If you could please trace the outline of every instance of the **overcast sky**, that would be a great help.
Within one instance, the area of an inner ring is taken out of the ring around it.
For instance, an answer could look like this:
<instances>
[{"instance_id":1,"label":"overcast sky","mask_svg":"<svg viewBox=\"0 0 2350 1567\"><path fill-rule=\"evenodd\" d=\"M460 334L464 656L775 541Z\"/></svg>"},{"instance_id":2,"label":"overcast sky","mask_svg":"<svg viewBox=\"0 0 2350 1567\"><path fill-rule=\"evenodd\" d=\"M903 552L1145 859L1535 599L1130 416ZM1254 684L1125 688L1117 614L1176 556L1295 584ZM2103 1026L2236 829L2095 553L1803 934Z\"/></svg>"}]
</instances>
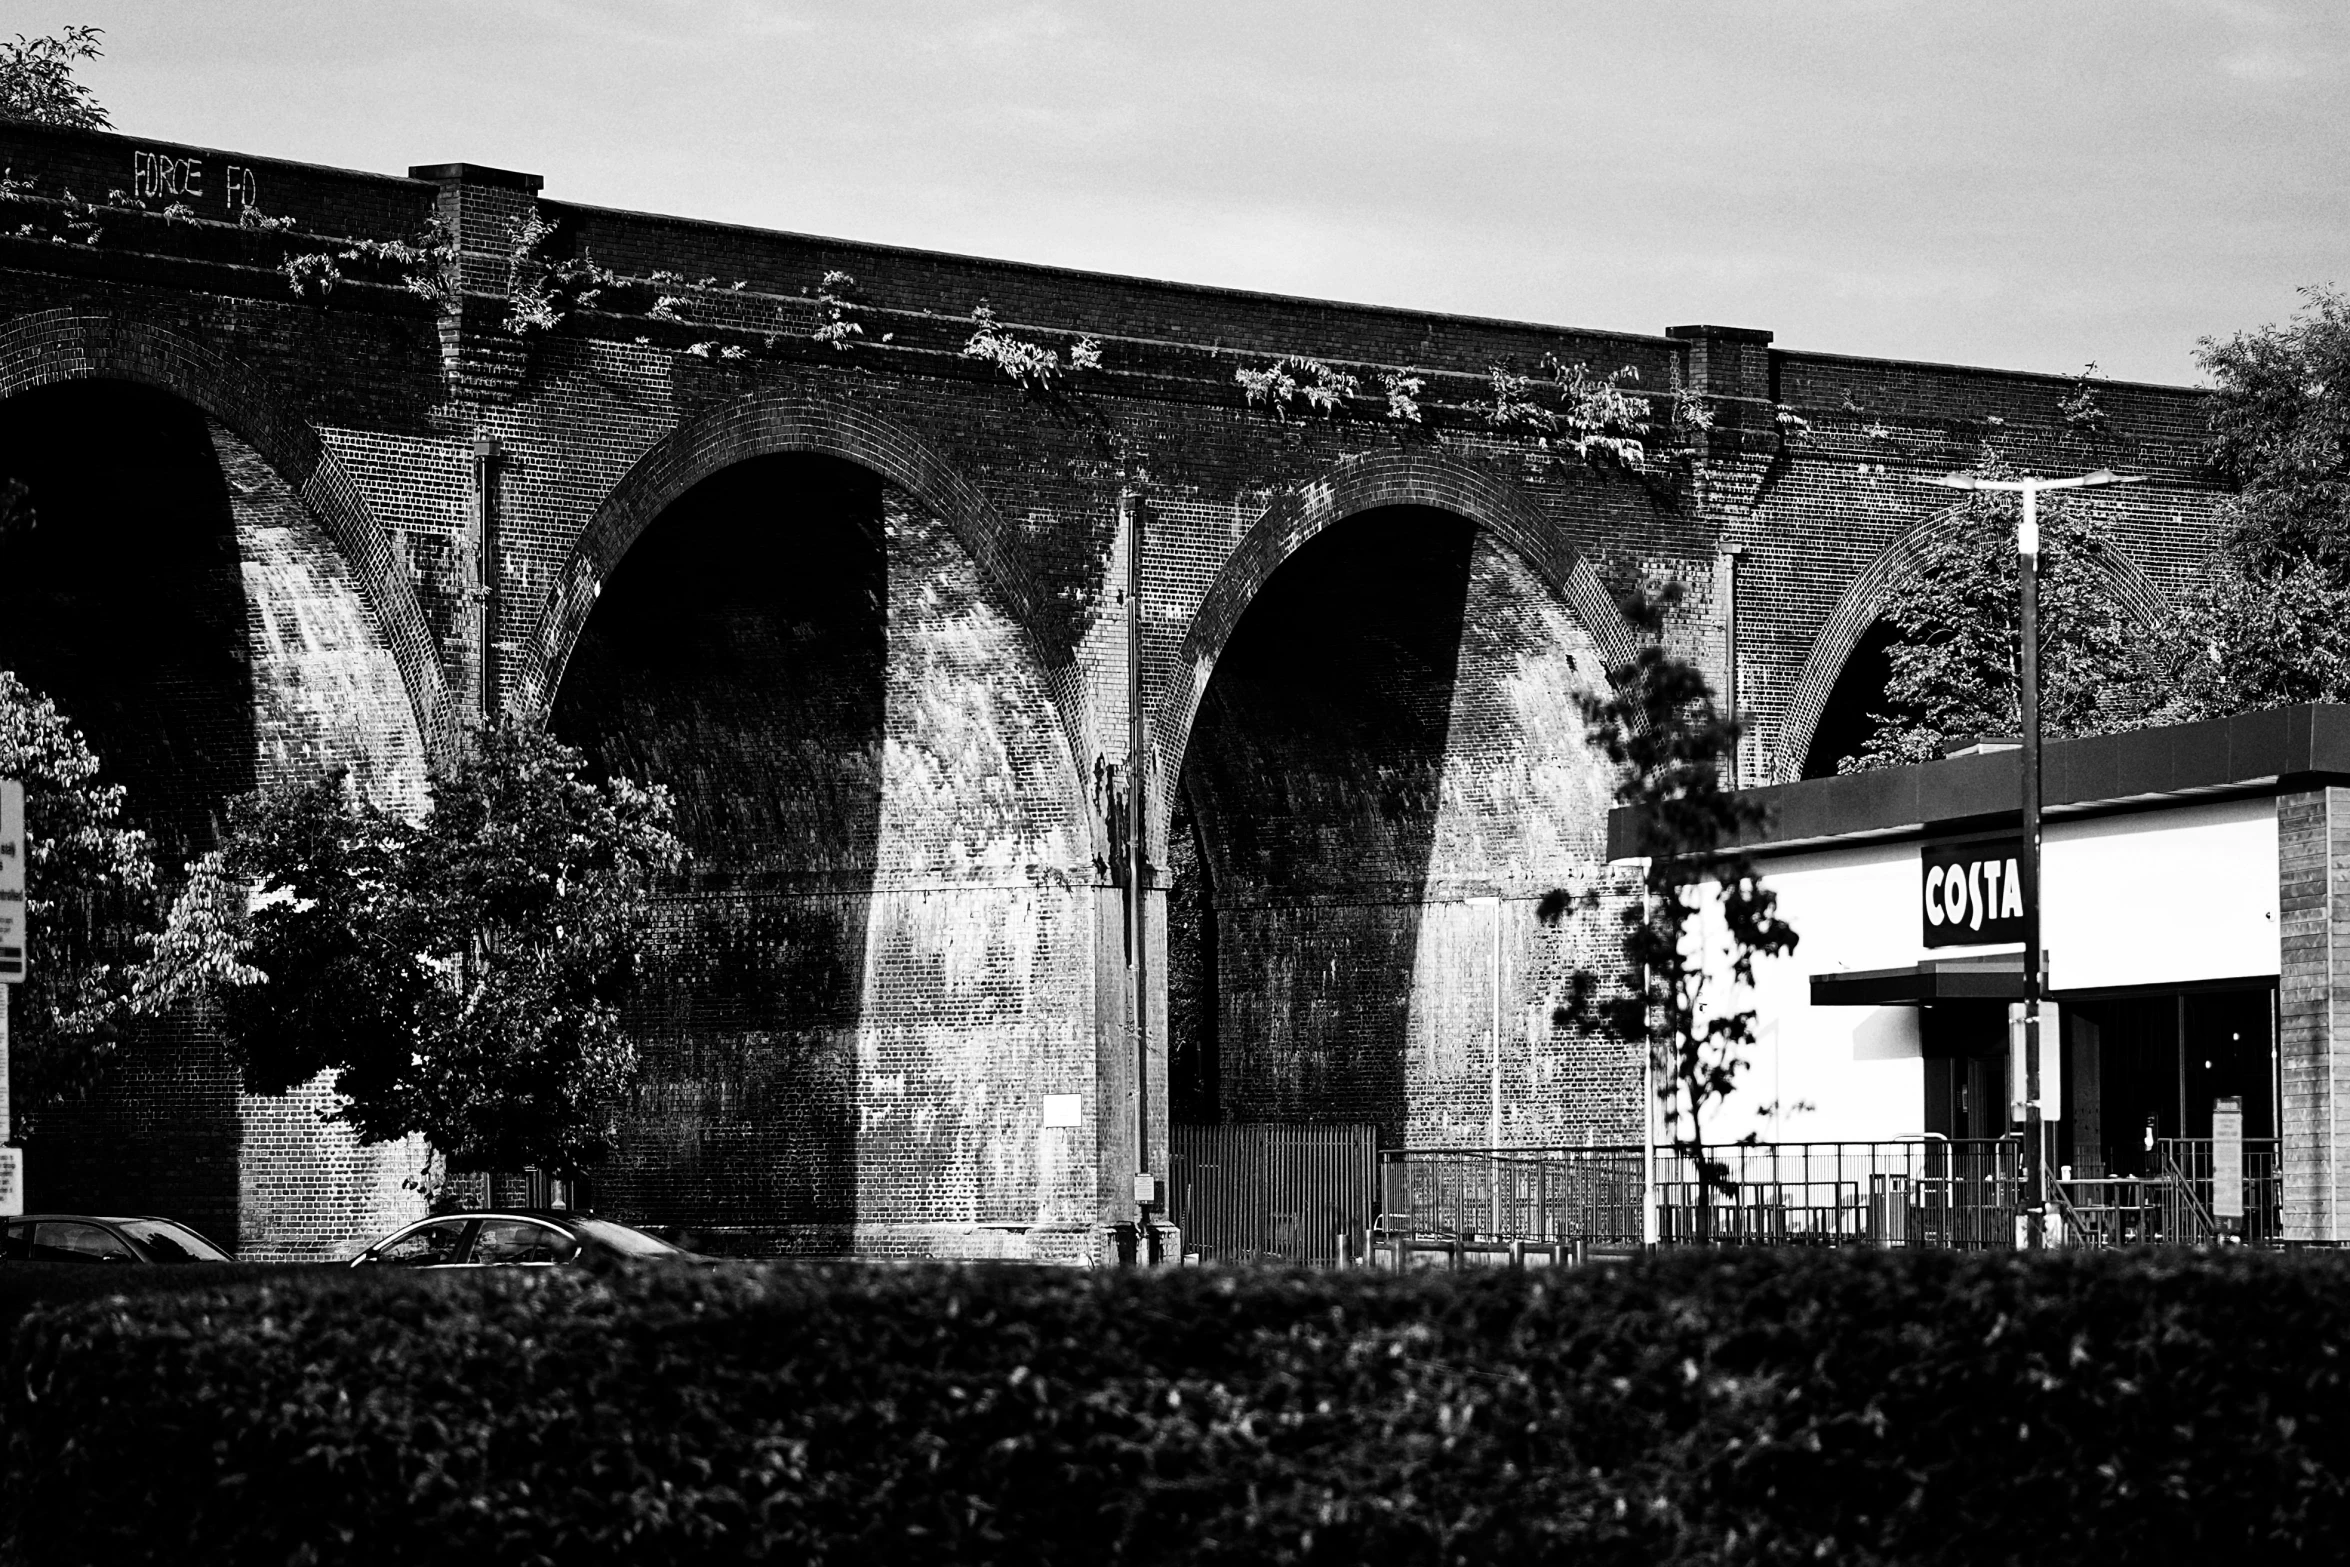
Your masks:
<instances>
[{"instance_id":1,"label":"overcast sky","mask_svg":"<svg viewBox=\"0 0 2350 1567\"><path fill-rule=\"evenodd\" d=\"M2194 340L2290 316L2298 286L2350 278L2350 6L2339 0L2028 0L1812 0L1330 4L1266 0L1031 4L806 0L15 0L9 30L101 24L108 56L85 72L123 132L367 169L461 160L535 171L560 199L1228 286L1643 332L1692 321L1768 327L1786 347L2071 372L2092 358L2117 378L2192 381Z\"/></svg>"}]
</instances>

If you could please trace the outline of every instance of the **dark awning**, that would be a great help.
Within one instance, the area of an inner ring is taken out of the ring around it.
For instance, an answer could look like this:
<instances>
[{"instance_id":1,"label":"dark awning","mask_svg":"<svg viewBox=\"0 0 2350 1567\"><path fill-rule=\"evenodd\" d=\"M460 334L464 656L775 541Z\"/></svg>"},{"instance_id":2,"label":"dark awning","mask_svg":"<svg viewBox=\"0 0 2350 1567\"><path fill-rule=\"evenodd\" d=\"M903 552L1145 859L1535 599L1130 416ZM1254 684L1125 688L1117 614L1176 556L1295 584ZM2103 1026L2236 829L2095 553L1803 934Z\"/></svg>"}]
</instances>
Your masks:
<instances>
[{"instance_id":1,"label":"dark awning","mask_svg":"<svg viewBox=\"0 0 2350 1567\"><path fill-rule=\"evenodd\" d=\"M2023 999L2023 960L2020 953L1989 959L1975 958L1923 963L1901 968L1816 974L1810 977L1811 1003L1815 1006L1854 1005L1912 1005L1961 1000L2015 1001Z\"/></svg>"}]
</instances>

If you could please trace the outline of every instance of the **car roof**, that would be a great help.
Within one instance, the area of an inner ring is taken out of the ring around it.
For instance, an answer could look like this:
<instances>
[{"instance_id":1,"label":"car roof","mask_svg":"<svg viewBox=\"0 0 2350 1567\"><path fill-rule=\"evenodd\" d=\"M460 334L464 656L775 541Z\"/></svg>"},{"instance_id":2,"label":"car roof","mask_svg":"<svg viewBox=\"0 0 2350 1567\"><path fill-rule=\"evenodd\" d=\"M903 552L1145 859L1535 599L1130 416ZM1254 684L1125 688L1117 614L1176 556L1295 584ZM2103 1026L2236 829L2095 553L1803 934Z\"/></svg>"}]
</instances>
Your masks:
<instances>
[{"instance_id":1,"label":"car roof","mask_svg":"<svg viewBox=\"0 0 2350 1567\"><path fill-rule=\"evenodd\" d=\"M619 1221L602 1220L599 1215L579 1210L518 1207L470 1207L449 1212L426 1215L414 1223L491 1218L521 1218L560 1225L586 1220L610 1223Z\"/></svg>"},{"instance_id":2,"label":"car roof","mask_svg":"<svg viewBox=\"0 0 2350 1567\"><path fill-rule=\"evenodd\" d=\"M169 1223L184 1228L193 1228L180 1221L149 1215L124 1216L120 1215L96 1215L84 1213L44 1212L8 1216L7 1222L61 1221L113 1224L140 1223Z\"/></svg>"}]
</instances>

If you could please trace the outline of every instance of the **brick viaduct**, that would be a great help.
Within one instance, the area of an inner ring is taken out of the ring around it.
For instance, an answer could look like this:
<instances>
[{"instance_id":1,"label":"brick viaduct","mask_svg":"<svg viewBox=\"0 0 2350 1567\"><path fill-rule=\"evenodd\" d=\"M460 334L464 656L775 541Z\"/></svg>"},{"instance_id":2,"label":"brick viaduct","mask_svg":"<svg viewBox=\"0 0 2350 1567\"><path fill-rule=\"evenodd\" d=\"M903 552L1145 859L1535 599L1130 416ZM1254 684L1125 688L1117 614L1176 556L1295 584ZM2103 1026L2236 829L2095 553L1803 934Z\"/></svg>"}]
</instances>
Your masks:
<instances>
[{"instance_id":1,"label":"brick viaduct","mask_svg":"<svg viewBox=\"0 0 2350 1567\"><path fill-rule=\"evenodd\" d=\"M205 846L230 795L338 762L375 798L417 804L428 767L493 710L546 721L594 759L670 785L695 864L667 904L687 955L638 1009L647 1065L601 1205L739 1246L1086 1259L1133 1210L1137 1093L1119 855L1128 726L1128 494L1140 497L1149 992L1148 1165L1164 1171L1167 1119L1375 1121L1386 1141L1608 1142L1637 1135L1639 1063L1549 1026L1545 998L1600 927L1541 928L1533 901L1601 874L1607 779L1586 748L1574 700L1629 642L1609 585L1669 567L1692 589L1670 638L1700 658L1752 718L1745 777L1796 777L1884 592L1946 512L1915 476L1965 463L1989 439L2025 466L2121 466L2156 478L2109 501L2132 603L2158 616L2211 537L2196 393L2102 383L2103 424L2062 418L2062 378L1786 351L1760 331L1694 326L1654 337L1428 315L1107 277L555 203L534 177L457 164L386 177L100 134L0 125L0 473L23 487L39 525L0 540L0 657L79 719L171 859ZM391 1222L419 1151L356 1147L317 1121L326 1088L252 1096L195 1017L142 1043L110 1090L45 1117L27 1140L34 1202L181 1213L263 1255L328 1254ZM1656 416L1644 473L1579 457L1496 390L1497 367L1555 408L1545 361L1633 371ZM1356 377L1354 396L1250 403L1235 375L1287 361ZM965 352L983 302L1011 344L1059 356L1049 385ZM1381 373L1417 377L1416 419L1392 408ZM1675 385L1712 428L1665 419Z\"/></svg>"}]
</instances>

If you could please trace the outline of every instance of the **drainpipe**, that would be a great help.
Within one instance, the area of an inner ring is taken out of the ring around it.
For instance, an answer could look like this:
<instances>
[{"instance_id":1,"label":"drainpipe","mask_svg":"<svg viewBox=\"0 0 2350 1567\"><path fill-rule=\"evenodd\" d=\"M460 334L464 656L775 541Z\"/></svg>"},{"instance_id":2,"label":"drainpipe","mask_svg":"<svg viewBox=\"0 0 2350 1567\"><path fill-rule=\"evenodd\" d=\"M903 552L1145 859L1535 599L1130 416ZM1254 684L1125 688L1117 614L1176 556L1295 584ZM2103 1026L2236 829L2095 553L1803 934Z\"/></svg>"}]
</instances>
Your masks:
<instances>
[{"instance_id":1,"label":"drainpipe","mask_svg":"<svg viewBox=\"0 0 2350 1567\"><path fill-rule=\"evenodd\" d=\"M500 671L497 643L502 631L499 614L500 550L497 480L497 468L501 453L497 436L477 432L473 444L473 474L479 537L476 551L478 578L474 591L477 600L479 645L478 696L479 717L486 723L494 720L499 710Z\"/></svg>"},{"instance_id":2,"label":"drainpipe","mask_svg":"<svg viewBox=\"0 0 2350 1567\"><path fill-rule=\"evenodd\" d=\"M1135 1189L1138 1260L1148 1261L1152 1235L1151 1210L1159 1201L1158 1182L1151 1169L1150 1144L1146 883L1148 869L1145 822L1148 751L1144 691L1143 558L1148 508L1141 496L1129 490L1123 494L1129 559L1127 576L1129 745L1128 750L1128 952L1135 1051Z\"/></svg>"},{"instance_id":3,"label":"drainpipe","mask_svg":"<svg viewBox=\"0 0 2350 1567\"><path fill-rule=\"evenodd\" d=\"M1723 631L1723 667L1720 710L1726 716L1736 721L1740 716L1739 667L1738 567L1746 552L1744 546L1727 546L1717 553L1716 578L1718 605ZM1742 733L1730 756L1730 781L1733 789L1744 785L1743 757L1746 749L1745 737Z\"/></svg>"}]
</instances>

